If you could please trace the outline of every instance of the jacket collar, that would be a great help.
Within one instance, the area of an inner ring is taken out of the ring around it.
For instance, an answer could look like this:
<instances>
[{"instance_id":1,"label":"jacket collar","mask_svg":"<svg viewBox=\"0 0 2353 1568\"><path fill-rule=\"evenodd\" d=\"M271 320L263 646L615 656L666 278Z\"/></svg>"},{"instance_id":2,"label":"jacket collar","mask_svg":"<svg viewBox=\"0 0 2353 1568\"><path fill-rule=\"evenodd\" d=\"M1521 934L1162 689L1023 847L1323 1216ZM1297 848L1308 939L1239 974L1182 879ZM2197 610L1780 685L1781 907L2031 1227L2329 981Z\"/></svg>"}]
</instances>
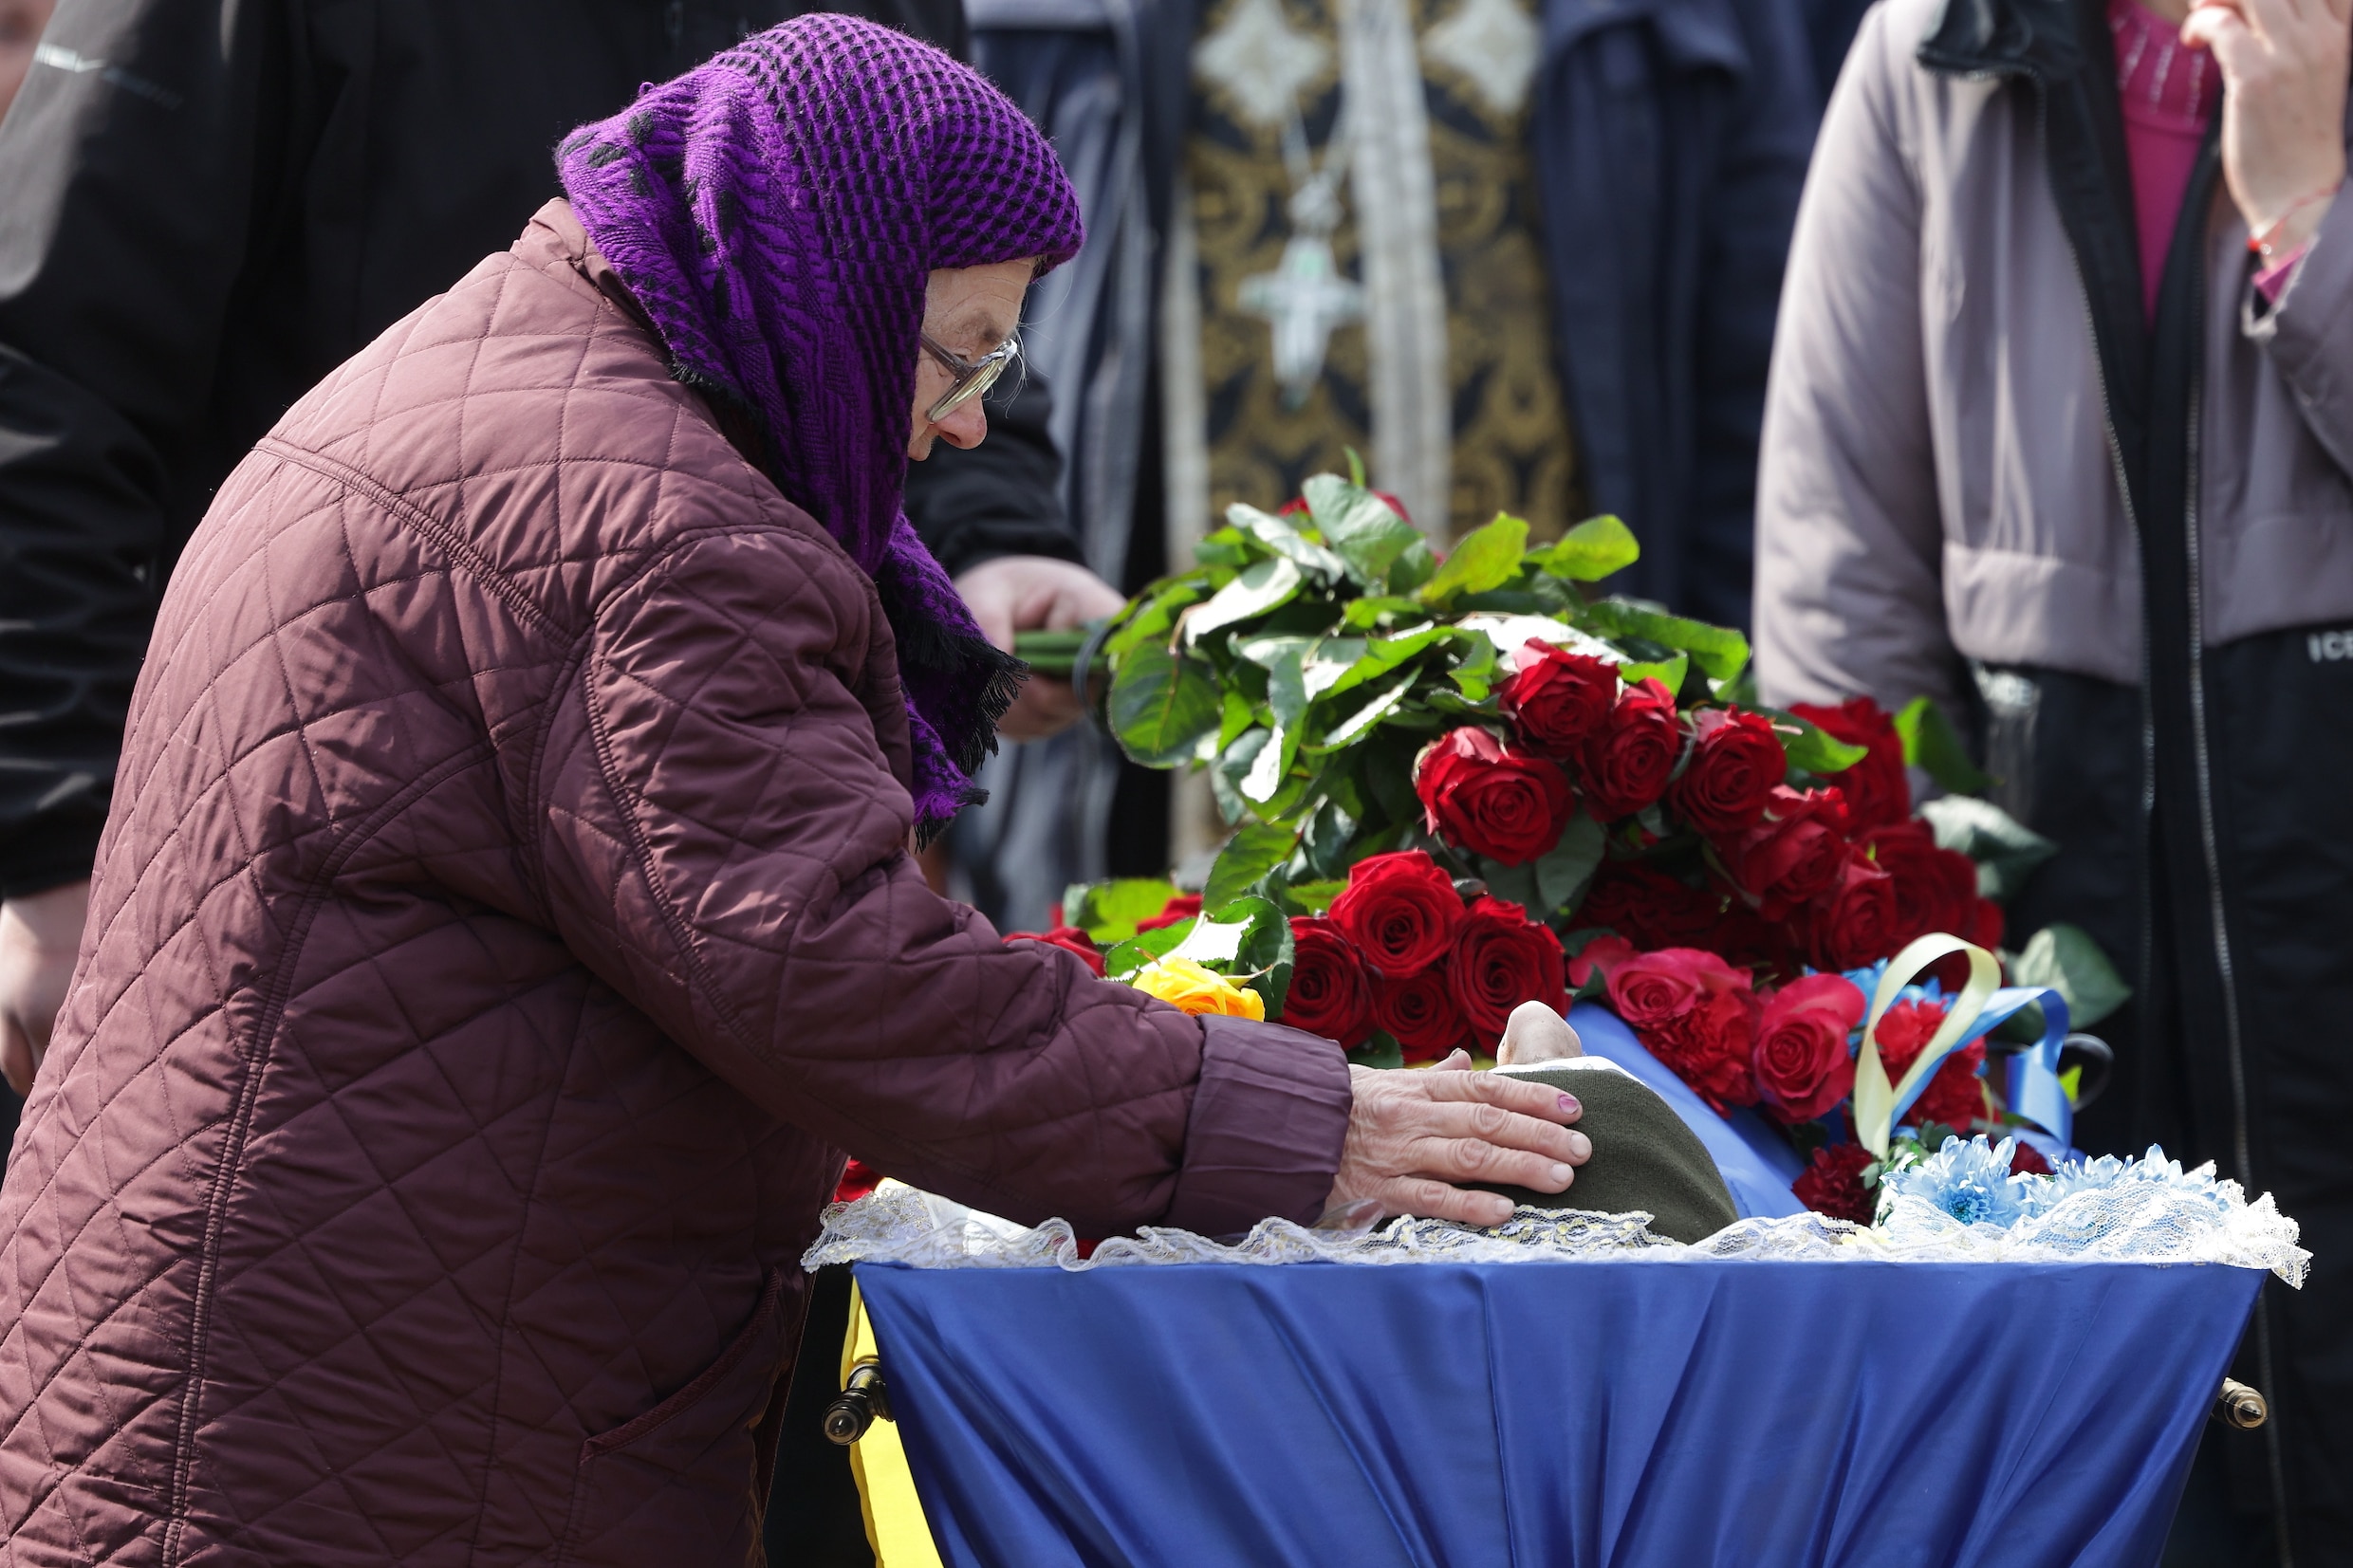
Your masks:
<instances>
[{"instance_id":1,"label":"jacket collar","mask_svg":"<svg viewBox=\"0 0 2353 1568\"><path fill-rule=\"evenodd\" d=\"M1920 65L1938 72L1973 76L2028 77L2047 86L2071 77L2084 62L2082 0L1948 0L1918 48Z\"/></svg>"}]
</instances>

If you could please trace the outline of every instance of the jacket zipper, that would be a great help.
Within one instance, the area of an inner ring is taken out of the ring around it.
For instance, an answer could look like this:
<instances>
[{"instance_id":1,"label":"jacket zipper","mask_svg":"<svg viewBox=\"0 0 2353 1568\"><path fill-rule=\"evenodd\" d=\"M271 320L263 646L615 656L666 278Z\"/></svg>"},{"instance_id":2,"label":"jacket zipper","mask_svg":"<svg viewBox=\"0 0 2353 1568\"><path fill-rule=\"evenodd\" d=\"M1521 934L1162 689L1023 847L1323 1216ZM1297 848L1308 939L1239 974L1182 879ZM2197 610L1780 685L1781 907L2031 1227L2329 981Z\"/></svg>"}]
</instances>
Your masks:
<instances>
[{"instance_id":1,"label":"jacket zipper","mask_svg":"<svg viewBox=\"0 0 2353 1568\"><path fill-rule=\"evenodd\" d=\"M2203 353L2193 370L2187 420L2184 517L2189 607L2190 703L2201 849L2206 872L2210 916L2225 1011L2225 1039L2233 1098L2233 1152L2241 1181L2251 1190L2253 1183L2242 1031L2219 863L2203 672L2200 497L2202 449ZM2266 1423L2266 1448L2280 1568L2293 1568L2281 1435L2276 1423ZM2258 1374L2266 1389L2276 1389L2268 1305L2259 1296L2254 1319ZM2196 293L2202 301L2209 283L2200 249Z\"/></svg>"},{"instance_id":2,"label":"jacket zipper","mask_svg":"<svg viewBox=\"0 0 2353 1568\"><path fill-rule=\"evenodd\" d=\"M2140 946L2138 973L2145 998L2154 963L2154 940L2150 886L2154 880L2153 849L2156 782L2156 730L2152 699L2153 678L2148 647L2150 629L2144 617L2140 637L2140 742L2141 777L2140 796L2143 892L2140 914ZM2078 283L2078 297L2089 340L2094 346L2095 378L2099 388L2103 415L2103 431L2116 488L2134 539L2141 537L2137 507L2116 429L2110 387L2098 357L2099 329L2082 263L2070 244L2067 253ZM2027 72L2036 88L2039 140L2048 160L2049 87L2037 73ZM2238 1131L2243 1144L2243 1116Z\"/></svg>"}]
</instances>

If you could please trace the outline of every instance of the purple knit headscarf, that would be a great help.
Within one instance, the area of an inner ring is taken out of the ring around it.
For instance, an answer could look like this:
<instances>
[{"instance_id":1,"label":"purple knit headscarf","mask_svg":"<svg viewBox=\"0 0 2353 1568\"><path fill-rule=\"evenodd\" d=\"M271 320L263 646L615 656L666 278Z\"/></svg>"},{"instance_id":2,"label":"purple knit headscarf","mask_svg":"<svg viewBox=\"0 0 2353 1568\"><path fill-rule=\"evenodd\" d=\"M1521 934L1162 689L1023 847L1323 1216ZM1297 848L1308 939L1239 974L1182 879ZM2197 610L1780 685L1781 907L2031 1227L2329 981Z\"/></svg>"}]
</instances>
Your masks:
<instances>
[{"instance_id":1,"label":"purple knit headscarf","mask_svg":"<svg viewBox=\"0 0 2353 1568\"><path fill-rule=\"evenodd\" d=\"M713 395L784 494L816 518L875 581L895 636L914 743L917 834L926 840L982 795L971 779L995 743L994 725L1017 691L1023 666L988 643L945 573L908 524L900 503L928 272L1040 256L1048 267L1070 258L1084 238L1075 194L1047 142L1022 112L975 72L907 35L848 16L816 13L748 39L674 82L646 87L628 111L574 132L557 152L561 182L586 232L661 333L678 378Z\"/></svg>"}]
</instances>

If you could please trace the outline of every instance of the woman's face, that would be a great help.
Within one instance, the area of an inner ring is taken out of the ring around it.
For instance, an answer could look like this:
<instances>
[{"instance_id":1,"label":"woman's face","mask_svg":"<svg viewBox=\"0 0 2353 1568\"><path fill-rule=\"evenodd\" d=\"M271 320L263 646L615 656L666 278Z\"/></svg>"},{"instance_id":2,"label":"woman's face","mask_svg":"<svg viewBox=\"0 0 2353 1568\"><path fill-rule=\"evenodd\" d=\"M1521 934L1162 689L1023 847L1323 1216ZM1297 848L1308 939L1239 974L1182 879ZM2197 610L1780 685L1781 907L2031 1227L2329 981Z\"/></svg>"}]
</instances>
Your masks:
<instances>
[{"instance_id":1,"label":"woman's face","mask_svg":"<svg viewBox=\"0 0 2353 1568\"><path fill-rule=\"evenodd\" d=\"M1018 326L1024 295L1037 271L1032 258L965 268L939 268L929 273L923 331L940 345L967 360L975 360L1003 344ZM928 458L936 438L965 450L979 445L988 426L982 399L974 397L936 422L925 415L954 384L954 377L934 356L918 349L907 455L917 462Z\"/></svg>"}]
</instances>

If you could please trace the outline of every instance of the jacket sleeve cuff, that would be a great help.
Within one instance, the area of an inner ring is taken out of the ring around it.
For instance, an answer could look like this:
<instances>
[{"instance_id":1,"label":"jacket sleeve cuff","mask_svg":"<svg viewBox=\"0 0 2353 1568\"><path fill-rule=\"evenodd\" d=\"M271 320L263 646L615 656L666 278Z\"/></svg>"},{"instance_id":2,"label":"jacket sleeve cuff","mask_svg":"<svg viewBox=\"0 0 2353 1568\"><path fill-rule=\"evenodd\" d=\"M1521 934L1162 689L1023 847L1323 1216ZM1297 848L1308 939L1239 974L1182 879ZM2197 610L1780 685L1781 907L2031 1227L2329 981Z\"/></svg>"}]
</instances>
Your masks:
<instances>
[{"instance_id":1,"label":"jacket sleeve cuff","mask_svg":"<svg viewBox=\"0 0 2353 1568\"><path fill-rule=\"evenodd\" d=\"M1214 1015L1201 1019L1204 1040L1200 1076L1192 1102L1182 1164L1172 1203L1160 1223L1211 1237L1240 1233L1270 1215L1311 1225L1321 1216L1337 1171L1354 1096L1345 1057L1334 1042L1291 1028Z\"/></svg>"},{"instance_id":2,"label":"jacket sleeve cuff","mask_svg":"<svg viewBox=\"0 0 2353 1568\"><path fill-rule=\"evenodd\" d=\"M2273 300L2250 285L2241 323L2248 338L2263 347L2291 390L2308 429L2340 466L2353 472L2353 199L2341 195L2322 220L2321 227Z\"/></svg>"}]
</instances>

